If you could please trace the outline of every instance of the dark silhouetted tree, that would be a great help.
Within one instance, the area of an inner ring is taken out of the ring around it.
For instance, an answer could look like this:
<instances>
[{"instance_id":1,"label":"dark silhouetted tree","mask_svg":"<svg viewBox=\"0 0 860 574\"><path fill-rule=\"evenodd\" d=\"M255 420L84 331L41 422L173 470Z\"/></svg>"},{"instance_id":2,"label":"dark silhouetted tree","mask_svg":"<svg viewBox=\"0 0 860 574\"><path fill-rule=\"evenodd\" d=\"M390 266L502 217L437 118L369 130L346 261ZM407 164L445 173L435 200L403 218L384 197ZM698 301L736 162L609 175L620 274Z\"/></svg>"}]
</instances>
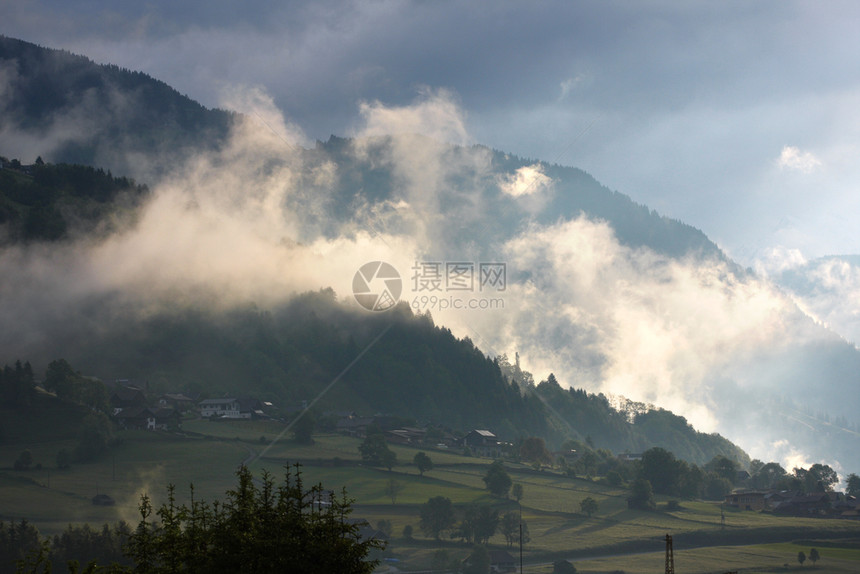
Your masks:
<instances>
[{"instance_id":1,"label":"dark silhouetted tree","mask_svg":"<svg viewBox=\"0 0 860 574\"><path fill-rule=\"evenodd\" d=\"M474 542L479 544L486 543L490 537L494 535L499 525L499 512L488 506L480 506L472 504L466 507L463 518L459 526L459 536L467 542Z\"/></svg>"},{"instance_id":2,"label":"dark silhouetted tree","mask_svg":"<svg viewBox=\"0 0 860 574\"><path fill-rule=\"evenodd\" d=\"M423 451L419 451L413 458L413 463L418 469L421 476L426 472L432 470L433 466L433 463L430 457Z\"/></svg>"},{"instance_id":3,"label":"dark silhouetted tree","mask_svg":"<svg viewBox=\"0 0 860 574\"><path fill-rule=\"evenodd\" d=\"M310 445L314 443L313 438L313 434L316 423L315 418L311 412L304 412L293 424L291 431L296 442L300 444Z\"/></svg>"},{"instance_id":4,"label":"dark silhouetted tree","mask_svg":"<svg viewBox=\"0 0 860 574\"><path fill-rule=\"evenodd\" d=\"M813 563L813 567L820 558L820 554L819 551L815 548L812 548L808 556L809 560Z\"/></svg>"},{"instance_id":5,"label":"dark silhouetted tree","mask_svg":"<svg viewBox=\"0 0 860 574\"><path fill-rule=\"evenodd\" d=\"M30 450L25 450L20 453L18 458L14 461L14 470L28 470L32 467L33 463L33 458L32 454Z\"/></svg>"},{"instance_id":6,"label":"dark silhouetted tree","mask_svg":"<svg viewBox=\"0 0 860 574\"><path fill-rule=\"evenodd\" d=\"M360 454L364 462L373 466L381 466L390 469L396 464L396 454L388 448L383 435L380 433L374 433L368 435L359 447Z\"/></svg>"},{"instance_id":7,"label":"dark silhouetted tree","mask_svg":"<svg viewBox=\"0 0 860 574\"><path fill-rule=\"evenodd\" d=\"M736 462L722 455L717 455L710 461L704 465L704 470L708 472L712 472L725 479L732 485L736 482L738 466Z\"/></svg>"},{"instance_id":8,"label":"dark silhouetted tree","mask_svg":"<svg viewBox=\"0 0 860 574\"><path fill-rule=\"evenodd\" d=\"M516 483L512 485L511 493L515 500L519 503L523 497L524 493L523 485L520 483Z\"/></svg>"},{"instance_id":9,"label":"dark silhouetted tree","mask_svg":"<svg viewBox=\"0 0 860 574\"><path fill-rule=\"evenodd\" d=\"M392 502L392 505L396 504L396 500L401 491L404 489L405 485L395 479L389 479L386 484L385 489L386 496L390 498Z\"/></svg>"},{"instance_id":10,"label":"dark silhouetted tree","mask_svg":"<svg viewBox=\"0 0 860 574\"><path fill-rule=\"evenodd\" d=\"M305 490L298 466L294 475L288 470L283 484L277 486L267 472L255 480L245 466L237 472L238 486L227 492L227 500L210 508L198 500L190 506L177 506L172 495L172 487L168 487L168 499L155 514L161 519L157 524L152 521L152 509L148 498L143 496L140 506L141 521L129 539L128 550L135 563L134 572L149 572L155 574L182 572L209 572L216 573L253 572L266 573L302 571L312 573L344 572L358 574L369 574L376 567L376 561L367 559L371 550L383 548L384 544L377 539L362 540L358 532L362 523L349 520L351 502L344 493L341 497L332 496L319 485Z\"/></svg>"},{"instance_id":11,"label":"dark silhouetted tree","mask_svg":"<svg viewBox=\"0 0 860 574\"><path fill-rule=\"evenodd\" d=\"M75 449L75 460L83 462L87 462L95 460L106 451L112 438L113 432L112 426L109 420L105 414L101 412L90 412L83 418L78 434L79 442Z\"/></svg>"},{"instance_id":12,"label":"dark silhouetted tree","mask_svg":"<svg viewBox=\"0 0 860 574\"><path fill-rule=\"evenodd\" d=\"M846 482L846 493L851 496L857 497L860 496L860 476L854 473L848 475Z\"/></svg>"},{"instance_id":13,"label":"dark silhouetted tree","mask_svg":"<svg viewBox=\"0 0 860 574\"><path fill-rule=\"evenodd\" d=\"M486 487L494 496L501 497L506 497L512 485L512 481L500 460L496 461L489 465L486 475L483 478Z\"/></svg>"},{"instance_id":14,"label":"dark silhouetted tree","mask_svg":"<svg viewBox=\"0 0 860 574\"><path fill-rule=\"evenodd\" d=\"M590 518L593 514L597 513L599 509L599 505L597 501L591 497L587 497L580 502L580 506L581 512L585 514Z\"/></svg>"},{"instance_id":15,"label":"dark silhouetted tree","mask_svg":"<svg viewBox=\"0 0 860 574\"><path fill-rule=\"evenodd\" d=\"M427 536L432 536L438 541L442 532L449 530L455 525L456 518L453 505L450 499L442 496L437 496L430 499L420 507L420 521L419 525L421 529Z\"/></svg>"},{"instance_id":16,"label":"dark silhouetted tree","mask_svg":"<svg viewBox=\"0 0 860 574\"><path fill-rule=\"evenodd\" d=\"M652 487L649 481L643 478L637 478L631 485L630 495L628 499L628 507L643 510L653 510L655 506Z\"/></svg>"},{"instance_id":17,"label":"dark silhouetted tree","mask_svg":"<svg viewBox=\"0 0 860 574\"><path fill-rule=\"evenodd\" d=\"M544 439L539 437L530 437L525 439L520 447L519 453L522 460L532 463L543 464L551 462L551 456L546 447Z\"/></svg>"}]
</instances>

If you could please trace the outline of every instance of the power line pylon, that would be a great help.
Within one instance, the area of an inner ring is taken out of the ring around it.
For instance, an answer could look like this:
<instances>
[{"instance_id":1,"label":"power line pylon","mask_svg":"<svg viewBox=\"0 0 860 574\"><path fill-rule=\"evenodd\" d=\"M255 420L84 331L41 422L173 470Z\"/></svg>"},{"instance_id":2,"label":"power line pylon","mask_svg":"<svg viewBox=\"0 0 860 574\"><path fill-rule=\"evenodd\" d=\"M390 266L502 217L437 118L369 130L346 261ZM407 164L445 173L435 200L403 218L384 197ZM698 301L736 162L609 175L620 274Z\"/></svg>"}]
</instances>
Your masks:
<instances>
[{"instance_id":1,"label":"power line pylon","mask_svg":"<svg viewBox=\"0 0 860 574\"><path fill-rule=\"evenodd\" d=\"M675 574L674 566L673 543L672 537L667 534L666 537L666 550L665 573L668 574Z\"/></svg>"}]
</instances>

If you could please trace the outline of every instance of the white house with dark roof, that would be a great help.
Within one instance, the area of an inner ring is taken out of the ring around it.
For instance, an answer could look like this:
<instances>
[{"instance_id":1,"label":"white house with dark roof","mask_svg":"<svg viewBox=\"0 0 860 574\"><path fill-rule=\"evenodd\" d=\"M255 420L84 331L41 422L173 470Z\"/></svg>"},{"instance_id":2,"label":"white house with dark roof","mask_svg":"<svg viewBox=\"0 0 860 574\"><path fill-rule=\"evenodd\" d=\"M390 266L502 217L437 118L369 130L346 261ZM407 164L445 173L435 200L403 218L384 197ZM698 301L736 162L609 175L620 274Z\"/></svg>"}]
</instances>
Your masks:
<instances>
[{"instance_id":1,"label":"white house with dark roof","mask_svg":"<svg viewBox=\"0 0 860 574\"><path fill-rule=\"evenodd\" d=\"M206 399L198 403L200 410L201 416L205 418L213 417L234 418L251 418L251 413L247 412L244 416L241 410L241 405L239 399L232 398Z\"/></svg>"}]
</instances>

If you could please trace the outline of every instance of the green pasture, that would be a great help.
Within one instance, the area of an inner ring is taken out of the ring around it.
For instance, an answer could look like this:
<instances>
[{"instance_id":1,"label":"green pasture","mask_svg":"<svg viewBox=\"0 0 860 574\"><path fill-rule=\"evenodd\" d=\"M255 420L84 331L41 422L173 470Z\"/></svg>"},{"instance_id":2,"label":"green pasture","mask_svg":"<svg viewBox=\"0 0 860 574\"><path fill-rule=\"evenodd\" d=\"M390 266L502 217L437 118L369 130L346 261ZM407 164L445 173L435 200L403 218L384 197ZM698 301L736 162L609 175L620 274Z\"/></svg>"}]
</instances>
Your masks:
<instances>
[{"instance_id":1,"label":"green pasture","mask_svg":"<svg viewBox=\"0 0 860 574\"><path fill-rule=\"evenodd\" d=\"M45 440L26 445L19 443L0 446L0 519L28 519L44 534L55 534L71 523L87 522L97 526L123 519L135 525L140 494L148 492L156 506L163 501L167 484L175 484L179 502L187 502L192 482L197 498L224 500L224 493L235 486L235 470L246 463L258 477L265 468L280 482L286 465L300 461L302 478L307 487L318 483L339 493L342 487L355 502L353 517L366 519L375 527L384 519L393 526L387 556L399 558L401 570L427 568L435 552L442 550L453 560L467 556L471 547L446 536L439 542L424 536L419 527L420 505L435 496L449 497L459 510L469 503L489 504L501 513L521 511L532 539L523 549L528 572L550 572L552 559L570 558L581 572L655 572L663 569L663 539L668 532L676 538L676 572L724 572L735 569L747 572L783 571L783 563L795 570L797 550L790 542L810 538L860 540L860 522L780 517L762 513L726 509L723 527L719 504L697 501L680 501L681 508L668 512L665 498L660 498L655 513L627 509L626 490L512 463L505 463L513 482L524 485L521 507L512 499L497 499L488 494L482 479L491 460L444 451L393 445L399 461L391 470L361 466L358 439L334 434L315 435L313 445L298 445L284 432L284 424L272 421L236 421L215 423L203 420L185 421L182 434L123 431L117 435L121 442L97 463L75 464L68 471L55 469L56 454L61 448L74 449L74 440ZM819 547L822 557L815 569L830 572L860 572L860 549ZM23 448L29 448L43 469L15 472L11 466ZM422 449L433 459L434 468L421 477L410 461ZM592 518L580 513L580 502L588 496L598 501L599 510ZM91 498L98 493L111 495L117 503L109 507L92 506ZM386 489L392 479L401 487L393 502ZM498 533L489 540L494 548L506 548L504 537ZM401 534L407 524L413 528L413 539L407 541ZM750 547L750 542L770 542Z\"/></svg>"},{"instance_id":2,"label":"green pasture","mask_svg":"<svg viewBox=\"0 0 860 574\"><path fill-rule=\"evenodd\" d=\"M798 551L804 551L808 556L811 546L788 543L762 545L723 546L685 549L675 545L674 554L675 571L679 574L715 574L735 571L750 574L781 572L815 572L839 574L856 574L860 569L860 549L817 547L821 557L814 566L808 559L802 567L797 560ZM665 571L665 551L662 547L659 551L625 556L602 557L593 559L570 560L581 574L605 574L621 572L628 574L649 574ZM547 574L553 571L550 563L523 568L525 572Z\"/></svg>"}]
</instances>

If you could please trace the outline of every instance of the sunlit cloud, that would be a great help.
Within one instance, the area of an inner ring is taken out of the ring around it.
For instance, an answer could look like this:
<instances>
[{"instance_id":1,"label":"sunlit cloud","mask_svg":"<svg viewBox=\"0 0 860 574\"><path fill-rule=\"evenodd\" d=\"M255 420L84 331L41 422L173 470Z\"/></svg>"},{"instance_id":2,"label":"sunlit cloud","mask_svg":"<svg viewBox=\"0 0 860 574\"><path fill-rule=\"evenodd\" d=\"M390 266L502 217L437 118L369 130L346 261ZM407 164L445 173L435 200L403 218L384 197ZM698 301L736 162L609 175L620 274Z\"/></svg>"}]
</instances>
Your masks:
<instances>
[{"instance_id":1,"label":"sunlit cloud","mask_svg":"<svg viewBox=\"0 0 860 574\"><path fill-rule=\"evenodd\" d=\"M516 197L535 194L550 189L552 185L552 179L544 174L543 168L541 164L534 164L519 168L514 174L503 176L500 182L500 187L503 192L509 195Z\"/></svg>"},{"instance_id":2,"label":"sunlit cloud","mask_svg":"<svg viewBox=\"0 0 860 574\"><path fill-rule=\"evenodd\" d=\"M822 161L811 152L802 152L799 148L792 146L784 146L777 162L780 168L790 170L796 171L807 174L815 171L822 166Z\"/></svg>"},{"instance_id":3,"label":"sunlit cloud","mask_svg":"<svg viewBox=\"0 0 860 574\"><path fill-rule=\"evenodd\" d=\"M806 264L807 260L799 249L780 246L776 246L765 249L763 254L760 258L756 260L755 267L758 273L766 276L781 273L787 270L799 267Z\"/></svg>"}]
</instances>

